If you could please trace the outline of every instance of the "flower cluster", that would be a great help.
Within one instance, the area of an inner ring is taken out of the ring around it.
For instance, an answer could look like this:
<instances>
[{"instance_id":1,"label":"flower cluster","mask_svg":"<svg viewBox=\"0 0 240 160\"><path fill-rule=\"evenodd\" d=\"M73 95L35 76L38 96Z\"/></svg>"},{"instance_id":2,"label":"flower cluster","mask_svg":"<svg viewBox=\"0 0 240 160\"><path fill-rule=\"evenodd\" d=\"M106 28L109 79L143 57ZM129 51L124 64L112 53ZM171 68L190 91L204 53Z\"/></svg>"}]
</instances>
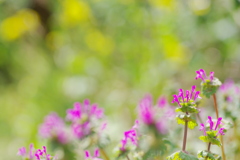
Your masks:
<instances>
[{"instance_id":1,"label":"flower cluster","mask_svg":"<svg viewBox=\"0 0 240 160\"><path fill-rule=\"evenodd\" d=\"M72 123L72 129L73 133L76 137L81 139L82 138L85 136L90 134L97 125L98 121L103 117L103 109L98 107L98 105L96 104L91 105L89 100L84 100L83 104L82 104L78 102L74 104L74 108L72 109L68 109L67 112L67 120L70 120Z\"/></svg>"},{"instance_id":2,"label":"flower cluster","mask_svg":"<svg viewBox=\"0 0 240 160\"><path fill-rule=\"evenodd\" d=\"M148 126L155 126L158 132L162 134L166 134L168 131L167 126L166 119L170 119L174 117L175 116L174 109L170 106L168 105L167 100L165 97L160 97L158 101L157 106L154 106L152 102L153 102L152 97L151 95L146 95L140 102L137 109L138 109L138 113L140 121L144 124Z\"/></svg>"},{"instance_id":3,"label":"flower cluster","mask_svg":"<svg viewBox=\"0 0 240 160\"><path fill-rule=\"evenodd\" d=\"M184 91L183 89L179 89L179 91L178 95L173 95L173 99L172 103L176 102L179 106L180 107L181 107L186 103L191 103L197 100L197 99L201 99L200 95L199 97L200 91L195 91L196 87L197 86L192 86L192 87L191 91L187 90L186 90L184 95Z\"/></svg>"},{"instance_id":4,"label":"flower cluster","mask_svg":"<svg viewBox=\"0 0 240 160\"><path fill-rule=\"evenodd\" d=\"M18 154L18 155L22 156L23 159L32 160L43 160L41 159L50 160L56 160L56 158L51 156L50 154L47 154L47 151L45 146L44 145L42 150L40 149L35 150L33 144L30 144L30 148L28 154L25 147L20 148Z\"/></svg>"},{"instance_id":5,"label":"flower cluster","mask_svg":"<svg viewBox=\"0 0 240 160\"><path fill-rule=\"evenodd\" d=\"M220 125L222 125L222 117L219 117L215 123L214 122L211 116L208 116L207 124L209 124L205 126L202 122L202 124L200 124L200 126L199 130L202 131L204 136L201 136L199 137L200 139L201 140L208 143L214 144L220 146L221 144L219 140L217 138L218 136L226 134L223 132L225 132L225 128L219 128Z\"/></svg>"},{"instance_id":6,"label":"flower cluster","mask_svg":"<svg viewBox=\"0 0 240 160\"><path fill-rule=\"evenodd\" d=\"M89 151L85 151L85 159L88 160L103 160L99 158L100 156L99 149L95 149L94 153L94 157L93 155L92 157Z\"/></svg>"},{"instance_id":7,"label":"flower cluster","mask_svg":"<svg viewBox=\"0 0 240 160\"><path fill-rule=\"evenodd\" d=\"M65 124L62 118L61 118L56 114L58 113L51 113L45 117L43 124L40 125L39 129L39 133L41 137L54 140L58 140L56 141L62 144L66 144L69 140L68 141L68 136L65 129Z\"/></svg>"},{"instance_id":8,"label":"flower cluster","mask_svg":"<svg viewBox=\"0 0 240 160\"><path fill-rule=\"evenodd\" d=\"M220 124L221 125L222 124L221 120L222 122L222 117L219 117L215 125L214 124L214 123L211 116L208 116L208 118L207 122L209 125L209 127L210 131L215 130L215 132L218 128ZM205 137L207 135L206 130L206 128L203 123L201 125L200 123L200 128L199 130L203 131ZM219 135L224 135L224 128L220 128L217 133L216 136L217 137Z\"/></svg>"},{"instance_id":9,"label":"flower cluster","mask_svg":"<svg viewBox=\"0 0 240 160\"><path fill-rule=\"evenodd\" d=\"M208 76L206 75L205 70L201 69L198 71L196 71L197 74L195 79L199 79L199 78L204 82L211 81L212 82L214 78L214 72L210 72L210 75Z\"/></svg>"},{"instance_id":10,"label":"flower cluster","mask_svg":"<svg viewBox=\"0 0 240 160\"><path fill-rule=\"evenodd\" d=\"M139 126L139 122L140 121L136 120L135 124L132 128L132 129L129 130L124 132L124 137L121 141L121 145L120 150L122 151L126 151L126 147L129 141L135 146L139 145L138 144L138 137L137 130Z\"/></svg>"},{"instance_id":11,"label":"flower cluster","mask_svg":"<svg viewBox=\"0 0 240 160\"><path fill-rule=\"evenodd\" d=\"M210 74L208 77L203 69L198 70L200 71L196 71L197 74L195 79L199 79L199 77L202 81L201 85L202 89L202 94L206 96L207 98L211 98L209 97L216 93L217 89L221 86L222 83L220 82L218 78L214 77L214 72L210 72Z\"/></svg>"}]
</instances>

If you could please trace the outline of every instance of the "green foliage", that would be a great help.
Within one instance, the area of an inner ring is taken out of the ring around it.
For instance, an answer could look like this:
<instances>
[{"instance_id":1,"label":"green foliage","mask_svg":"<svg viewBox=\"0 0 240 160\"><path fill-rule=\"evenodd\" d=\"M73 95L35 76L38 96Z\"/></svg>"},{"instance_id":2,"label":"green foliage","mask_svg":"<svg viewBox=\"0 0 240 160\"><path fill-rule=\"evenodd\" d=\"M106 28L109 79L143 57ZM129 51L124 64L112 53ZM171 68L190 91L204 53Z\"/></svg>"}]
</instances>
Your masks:
<instances>
[{"instance_id":1,"label":"green foliage","mask_svg":"<svg viewBox=\"0 0 240 160\"><path fill-rule=\"evenodd\" d=\"M217 131L211 130L213 131L207 131L206 134L208 135L204 136L200 136L199 139L203 141L203 142L210 143L214 145L222 146L221 145L221 143L217 137L216 138Z\"/></svg>"},{"instance_id":2,"label":"green foliage","mask_svg":"<svg viewBox=\"0 0 240 160\"><path fill-rule=\"evenodd\" d=\"M197 108L196 109L196 104L190 101L190 102L185 103L181 103L181 105L182 107L175 108L177 109L174 111L178 112L182 112L187 113L185 112L192 113L198 113L199 112Z\"/></svg>"},{"instance_id":3,"label":"green foliage","mask_svg":"<svg viewBox=\"0 0 240 160\"><path fill-rule=\"evenodd\" d=\"M217 154L215 154L204 150L199 152L198 153L198 158L200 158L200 160L222 160L221 156Z\"/></svg>"},{"instance_id":4,"label":"green foliage","mask_svg":"<svg viewBox=\"0 0 240 160\"><path fill-rule=\"evenodd\" d=\"M177 123L180 124L185 125L186 120L188 123L188 127L189 129L193 129L197 126L199 125L197 124L196 120L192 119L190 115L178 115L176 118Z\"/></svg>"},{"instance_id":5,"label":"green foliage","mask_svg":"<svg viewBox=\"0 0 240 160\"><path fill-rule=\"evenodd\" d=\"M202 94L206 96L207 98L211 98L209 97L211 96L216 93L216 92L221 85L222 84L219 80L219 79L214 77L214 79L212 81L208 80L205 81L207 82L202 82L201 84L202 90Z\"/></svg>"},{"instance_id":6,"label":"green foliage","mask_svg":"<svg viewBox=\"0 0 240 160\"><path fill-rule=\"evenodd\" d=\"M177 151L179 152L176 152L171 155L167 157L167 160L197 160L199 159L194 156L189 154L187 154L181 151Z\"/></svg>"}]
</instances>

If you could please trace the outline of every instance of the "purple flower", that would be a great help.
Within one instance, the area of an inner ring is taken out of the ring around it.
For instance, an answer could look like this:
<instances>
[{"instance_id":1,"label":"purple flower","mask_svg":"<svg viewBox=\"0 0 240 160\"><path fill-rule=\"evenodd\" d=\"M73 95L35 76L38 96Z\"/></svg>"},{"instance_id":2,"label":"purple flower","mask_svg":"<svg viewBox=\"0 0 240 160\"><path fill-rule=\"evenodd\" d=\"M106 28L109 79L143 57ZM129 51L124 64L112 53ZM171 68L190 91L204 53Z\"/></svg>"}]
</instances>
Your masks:
<instances>
[{"instance_id":1,"label":"purple flower","mask_svg":"<svg viewBox=\"0 0 240 160\"><path fill-rule=\"evenodd\" d=\"M45 117L43 124L40 125L39 129L39 133L41 137L49 139L55 139L62 144L66 144L68 142L68 138L67 134L65 130L65 124L63 120L56 114L58 113L51 113Z\"/></svg>"},{"instance_id":2,"label":"purple flower","mask_svg":"<svg viewBox=\"0 0 240 160\"><path fill-rule=\"evenodd\" d=\"M212 82L214 78L214 72L210 72L210 74L208 77L203 69L202 69L198 70L200 71L196 71L197 75L196 75L195 79L199 79L199 78L204 82L206 82L206 80L210 80Z\"/></svg>"},{"instance_id":3,"label":"purple flower","mask_svg":"<svg viewBox=\"0 0 240 160\"><path fill-rule=\"evenodd\" d=\"M97 157L100 157L99 149L95 149L94 154L94 156L91 156L90 152L86 150L85 153L85 159L87 160L91 160L89 159L94 160L103 160Z\"/></svg>"},{"instance_id":4,"label":"purple flower","mask_svg":"<svg viewBox=\"0 0 240 160\"><path fill-rule=\"evenodd\" d=\"M20 148L17 154L21 156L26 159L33 160L34 160L34 148L33 144L30 144L29 149L29 150L28 154L25 147Z\"/></svg>"},{"instance_id":5,"label":"purple flower","mask_svg":"<svg viewBox=\"0 0 240 160\"><path fill-rule=\"evenodd\" d=\"M146 124L149 125L154 123L154 112L152 104L152 96L150 95L146 95L140 102L139 107L138 105L140 119Z\"/></svg>"},{"instance_id":6,"label":"purple flower","mask_svg":"<svg viewBox=\"0 0 240 160\"><path fill-rule=\"evenodd\" d=\"M23 159L34 160L43 160L41 159L50 160L56 160L56 157L52 157L51 155L47 154L47 151L45 146L44 145L42 150L40 149L35 150L32 143L31 145L30 143L30 148L29 153L26 152L26 148L24 147L20 148L18 154L19 155L23 157Z\"/></svg>"},{"instance_id":7,"label":"purple flower","mask_svg":"<svg viewBox=\"0 0 240 160\"><path fill-rule=\"evenodd\" d=\"M221 120L222 122L222 117L219 117L215 125L214 122L215 121L213 121L211 116L208 116L207 124L208 122L209 124L209 128L210 132L212 130L216 130L214 131L218 130L219 131L218 132L216 136L221 135L224 135L224 128L220 128L219 130L218 129L219 125L223 124L222 123ZM206 136L206 129L203 123L202 125L201 123L200 128L199 130L204 132L204 136Z\"/></svg>"},{"instance_id":8,"label":"purple flower","mask_svg":"<svg viewBox=\"0 0 240 160\"><path fill-rule=\"evenodd\" d=\"M160 119L159 120L156 124L156 127L159 133L163 134L163 135L168 133L168 127L166 121L166 120L164 117Z\"/></svg>"},{"instance_id":9,"label":"purple flower","mask_svg":"<svg viewBox=\"0 0 240 160\"><path fill-rule=\"evenodd\" d=\"M181 106L182 108L181 103L189 102L191 100L195 101L199 98L202 98L199 96L200 92L201 91L196 91L195 92L196 86L192 86L192 87L191 91L187 90L186 90L184 95L184 91L183 89L179 89L179 94L177 95L173 95L173 99L172 103L176 103L175 102L179 105L180 108Z\"/></svg>"},{"instance_id":10,"label":"purple flower","mask_svg":"<svg viewBox=\"0 0 240 160\"><path fill-rule=\"evenodd\" d=\"M163 108L166 106L167 106L168 102L167 104L167 98L163 96L161 96L158 100L158 107Z\"/></svg>"},{"instance_id":11,"label":"purple flower","mask_svg":"<svg viewBox=\"0 0 240 160\"><path fill-rule=\"evenodd\" d=\"M98 105L97 104L93 104L91 105L89 100L85 99L87 100L84 100L83 104L76 102L73 109L68 109L67 112L67 116L66 118L72 122L72 130L74 135L78 138L83 138L91 133L93 128L96 127L96 122L103 118L104 114L103 109L98 107Z\"/></svg>"},{"instance_id":12,"label":"purple flower","mask_svg":"<svg viewBox=\"0 0 240 160\"><path fill-rule=\"evenodd\" d=\"M45 146L44 145L42 150L40 149L37 150L35 154L36 159L39 160L43 159L47 160L51 160L55 157L53 157L49 154L47 154L47 151Z\"/></svg>"},{"instance_id":13,"label":"purple flower","mask_svg":"<svg viewBox=\"0 0 240 160\"><path fill-rule=\"evenodd\" d=\"M124 137L121 141L121 145L120 150L124 151L126 150L126 146L130 140L131 144L132 144L136 146L138 145L138 136L137 132L139 124L139 122L140 121L136 120L135 124L132 128L132 129L129 130L124 132Z\"/></svg>"},{"instance_id":14,"label":"purple flower","mask_svg":"<svg viewBox=\"0 0 240 160\"><path fill-rule=\"evenodd\" d=\"M205 137L206 135L206 129L204 125L205 124L200 124L200 126L199 130L202 131L203 131Z\"/></svg>"}]
</instances>

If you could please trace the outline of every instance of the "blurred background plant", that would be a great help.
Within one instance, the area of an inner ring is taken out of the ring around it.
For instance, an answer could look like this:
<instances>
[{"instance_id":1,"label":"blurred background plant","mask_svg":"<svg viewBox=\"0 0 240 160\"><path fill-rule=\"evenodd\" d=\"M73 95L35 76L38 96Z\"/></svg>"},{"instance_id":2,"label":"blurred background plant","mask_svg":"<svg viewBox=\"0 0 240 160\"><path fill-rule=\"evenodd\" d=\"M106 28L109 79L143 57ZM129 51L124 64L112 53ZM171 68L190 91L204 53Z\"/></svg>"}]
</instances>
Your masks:
<instances>
[{"instance_id":1,"label":"blurred background plant","mask_svg":"<svg viewBox=\"0 0 240 160\"><path fill-rule=\"evenodd\" d=\"M0 153L2 159L15 160L16 156L15 152L22 146L27 146L32 142L39 148L47 142L38 137L38 129L45 116L53 111L58 113L61 118L66 117L66 110L72 107L74 102L81 102L87 98L97 103L104 109L109 121L107 131L112 140L109 149L119 143L122 138L122 133L131 127L138 115L136 107L141 98L147 93L151 93L156 100L160 95L164 95L168 98L168 102L172 101L171 95L178 88L189 88L190 84L199 86L194 79L196 70L203 67L207 72L214 71L216 76L223 82L229 78L238 83L240 76L240 48L239 44L240 36L240 2L236 0L224 1L194 0L69 0L0 0L0 87L1 91L0 102L2 110L0 114ZM180 128L169 133L170 137L177 137L180 129ZM200 107L212 105L212 101L203 101ZM225 153L230 156L233 149L229 148ZM230 118L235 118L234 114L229 114ZM240 152L238 147L234 147L236 152ZM149 154L157 155L155 151ZM205 148L204 144L198 147Z\"/></svg>"}]
</instances>

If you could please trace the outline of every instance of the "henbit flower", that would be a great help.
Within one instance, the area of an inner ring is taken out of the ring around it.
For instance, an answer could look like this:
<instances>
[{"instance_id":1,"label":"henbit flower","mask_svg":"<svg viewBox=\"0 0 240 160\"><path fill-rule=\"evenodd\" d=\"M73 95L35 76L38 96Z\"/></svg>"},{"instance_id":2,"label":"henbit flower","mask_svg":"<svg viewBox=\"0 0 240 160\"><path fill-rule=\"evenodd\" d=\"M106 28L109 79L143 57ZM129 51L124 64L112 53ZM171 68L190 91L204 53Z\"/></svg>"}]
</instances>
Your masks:
<instances>
[{"instance_id":1,"label":"henbit flower","mask_svg":"<svg viewBox=\"0 0 240 160\"><path fill-rule=\"evenodd\" d=\"M192 86L192 87L191 91L187 90L186 89L185 94L184 96L184 91L183 89L179 89L179 94L177 95L173 95L173 99L172 103L176 103L175 102L180 106L178 107L182 107L181 103L191 102L189 101L191 100L196 101L198 98L201 99L200 95L199 97L200 91L195 91L196 87L197 86Z\"/></svg>"},{"instance_id":2,"label":"henbit flower","mask_svg":"<svg viewBox=\"0 0 240 160\"><path fill-rule=\"evenodd\" d=\"M72 122L72 129L73 133L76 137L81 139L82 138L87 135L91 133L92 129L94 129L96 126L96 122L98 122L104 116L103 111L103 109L98 107L97 104L95 104L91 105L89 100L84 100L83 104L82 104L78 102L74 104L74 108L72 109L68 109L67 112L67 116L66 118Z\"/></svg>"},{"instance_id":3,"label":"henbit flower","mask_svg":"<svg viewBox=\"0 0 240 160\"><path fill-rule=\"evenodd\" d=\"M74 103L74 108L72 109L68 109L67 112L67 119L73 122L79 121L80 120L85 121L91 119L91 118L100 119L103 117L103 110L102 108L98 108L98 105L96 104L90 105L90 101L86 99L87 100L84 100L83 104L82 104L78 102Z\"/></svg>"},{"instance_id":4,"label":"henbit flower","mask_svg":"<svg viewBox=\"0 0 240 160\"><path fill-rule=\"evenodd\" d=\"M100 157L99 149L97 149L99 148L95 149L94 154L94 156L91 156L90 152L86 150L85 153L85 159L88 160L104 160L97 157Z\"/></svg>"},{"instance_id":5,"label":"henbit flower","mask_svg":"<svg viewBox=\"0 0 240 160\"><path fill-rule=\"evenodd\" d=\"M17 154L21 156L25 159L34 160L34 148L33 144L30 144L29 149L29 150L28 154L25 147L20 148Z\"/></svg>"},{"instance_id":6,"label":"henbit flower","mask_svg":"<svg viewBox=\"0 0 240 160\"><path fill-rule=\"evenodd\" d=\"M144 123L148 125L153 124L154 122L154 112L152 102L152 96L150 95L146 95L140 102L138 106L139 114L140 118L143 122Z\"/></svg>"},{"instance_id":7,"label":"henbit flower","mask_svg":"<svg viewBox=\"0 0 240 160\"><path fill-rule=\"evenodd\" d=\"M205 81L208 80L213 81L214 77L214 72L210 72L210 74L208 77L203 69L202 69L198 70L200 71L196 71L197 74L195 79L200 79L198 78L202 79L203 82L207 82Z\"/></svg>"},{"instance_id":8,"label":"henbit flower","mask_svg":"<svg viewBox=\"0 0 240 160\"><path fill-rule=\"evenodd\" d=\"M203 131L205 137L206 135L206 130L204 124L200 124L200 126L199 130L202 131Z\"/></svg>"},{"instance_id":9,"label":"henbit flower","mask_svg":"<svg viewBox=\"0 0 240 160\"><path fill-rule=\"evenodd\" d=\"M219 117L214 127L214 123L211 116L208 116L207 124L208 122L209 124L209 129L210 131L215 130L215 131L218 130L217 134L216 136L220 135L224 135L224 130L226 129L222 128L221 127L218 131L219 124L220 125L222 124L221 120L222 122L222 117ZM204 124L200 124L200 128L199 130L204 132L204 136L206 136L206 126L205 128Z\"/></svg>"},{"instance_id":10,"label":"henbit flower","mask_svg":"<svg viewBox=\"0 0 240 160\"><path fill-rule=\"evenodd\" d=\"M66 144L68 142L68 138L67 134L65 130L65 124L63 120L57 115L58 114L54 112L52 113L51 113L45 117L43 124L40 125L39 129L39 133L41 137L49 139L55 139L62 144Z\"/></svg>"},{"instance_id":11,"label":"henbit flower","mask_svg":"<svg viewBox=\"0 0 240 160\"><path fill-rule=\"evenodd\" d=\"M167 107L168 102L167 104L167 98L164 96L160 96L162 97L159 97L157 105L159 106L157 107L164 108L166 105Z\"/></svg>"},{"instance_id":12,"label":"henbit flower","mask_svg":"<svg viewBox=\"0 0 240 160\"><path fill-rule=\"evenodd\" d=\"M57 159L53 157L49 154L47 154L47 151L45 146L44 145L42 150L40 149L37 150L35 154L36 159L39 160L45 159L46 160L50 160Z\"/></svg>"},{"instance_id":13,"label":"henbit flower","mask_svg":"<svg viewBox=\"0 0 240 160\"><path fill-rule=\"evenodd\" d=\"M137 131L139 126L139 121L137 120L136 119L135 124L132 128L132 129L129 130L124 132L124 137L121 141L121 145L120 149L121 151L125 151L126 149L126 144L127 146L129 139L131 143L132 144L136 146L138 146L138 135Z\"/></svg>"}]
</instances>

